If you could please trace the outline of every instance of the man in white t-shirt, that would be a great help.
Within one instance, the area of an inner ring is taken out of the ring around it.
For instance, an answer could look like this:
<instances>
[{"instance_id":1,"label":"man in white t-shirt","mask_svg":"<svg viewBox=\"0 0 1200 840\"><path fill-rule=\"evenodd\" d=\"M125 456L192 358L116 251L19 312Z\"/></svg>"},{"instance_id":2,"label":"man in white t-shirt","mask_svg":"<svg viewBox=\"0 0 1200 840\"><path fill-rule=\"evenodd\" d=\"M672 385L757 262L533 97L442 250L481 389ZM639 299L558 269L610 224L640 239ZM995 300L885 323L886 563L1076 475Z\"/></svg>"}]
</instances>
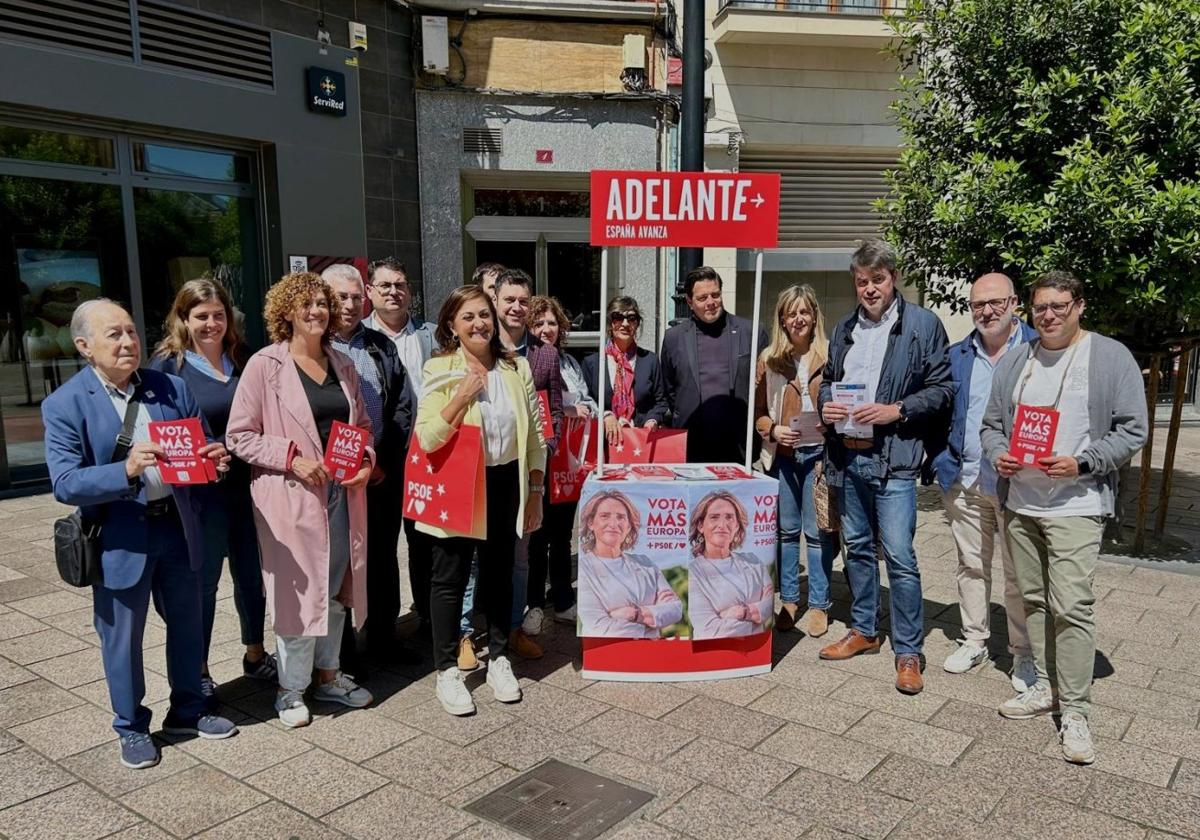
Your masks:
<instances>
[{"instance_id":1,"label":"man in white t-shirt","mask_svg":"<svg viewBox=\"0 0 1200 840\"><path fill-rule=\"evenodd\" d=\"M1106 518L1114 515L1118 471L1144 443L1147 436L1147 413L1140 370L1131 353L1119 342L1081 329L1080 321L1085 305L1082 282L1067 272L1053 271L1042 275L1032 286L1032 313L1038 339L1014 349L998 364L980 434L985 458L997 468L997 493L1004 508L1004 533L1022 598L1038 681L1024 692L1000 705L1000 715L1015 720L1062 711L1059 737L1065 760L1081 764L1094 763L1095 753L1088 725L1095 647L1093 577Z\"/></svg>"}]
</instances>

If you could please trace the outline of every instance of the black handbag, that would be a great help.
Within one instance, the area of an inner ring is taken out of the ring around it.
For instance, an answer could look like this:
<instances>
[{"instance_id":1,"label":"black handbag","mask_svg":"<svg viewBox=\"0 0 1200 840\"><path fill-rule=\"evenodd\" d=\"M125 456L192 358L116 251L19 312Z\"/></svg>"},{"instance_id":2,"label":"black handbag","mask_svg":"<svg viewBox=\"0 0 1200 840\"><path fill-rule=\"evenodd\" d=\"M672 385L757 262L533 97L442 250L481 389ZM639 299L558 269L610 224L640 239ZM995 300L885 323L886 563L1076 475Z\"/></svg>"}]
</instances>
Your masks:
<instances>
[{"instance_id":1,"label":"black handbag","mask_svg":"<svg viewBox=\"0 0 1200 840\"><path fill-rule=\"evenodd\" d=\"M84 516L81 508L54 522L54 549L57 568L62 580L72 586L85 587L102 582L100 523ZM136 422L139 405L136 396L128 401L120 433L117 437L111 460L113 464L125 459L132 444L132 435Z\"/></svg>"}]
</instances>

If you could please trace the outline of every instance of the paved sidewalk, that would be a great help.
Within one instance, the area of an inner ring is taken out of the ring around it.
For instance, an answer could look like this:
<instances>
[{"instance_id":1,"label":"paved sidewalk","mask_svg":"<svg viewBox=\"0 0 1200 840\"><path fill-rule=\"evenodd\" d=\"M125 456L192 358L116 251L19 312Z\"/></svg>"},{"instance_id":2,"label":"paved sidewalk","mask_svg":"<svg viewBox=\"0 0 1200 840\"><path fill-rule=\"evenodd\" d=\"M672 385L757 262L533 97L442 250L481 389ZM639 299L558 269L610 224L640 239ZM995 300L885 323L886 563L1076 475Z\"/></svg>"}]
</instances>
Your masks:
<instances>
[{"instance_id":1,"label":"paved sidewalk","mask_svg":"<svg viewBox=\"0 0 1200 840\"><path fill-rule=\"evenodd\" d=\"M767 676L719 682L647 685L585 682L578 675L577 642L567 627L547 628L544 660L517 664L526 699L513 707L494 703L480 673L468 679L481 710L470 719L452 719L439 709L428 669L374 672L369 686L379 701L373 709L342 712L318 706L312 727L286 732L273 717L273 690L239 677L241 648L228 580L222 583L212 666L229 714L242 728L232 741L169 744L159 768L135 772L120 768L87 593L67 587L57 579L50 551L50 523L64 511L48 495L0 502L0 783L0 835L16 838L184 837L227 838L516 838L460 810L462 805L550 756L589 766L657 792L654 802L611 835L626 840L757 838L1135 838L1200 837L1200 576L1107 562L1097 572L1099 647L1092 723L1100 758L1093 768L1070 767L1059 758L1052 721L1003 722L994 707L1010 695L1003 638L993 637L994 664L958 677L939 668L959 632L953 573L956 556L935 495L923 492L917 541L926 597L928 688L914 699L895 693L890 654L822 664L816 649L845 630L837 620L824 640L776 636L776 669ZM148 697L160 726L167 692L161 624L153 614L147 631ZM1179 516L1195 526L1200 475L1182 475ZM835 619L846 618L846 590L837 572ZM1200 432L1191 432L1182 448L1200 449ZM1180 468L1195 468L1181 450Z\"/></svg>"}]
</instances>

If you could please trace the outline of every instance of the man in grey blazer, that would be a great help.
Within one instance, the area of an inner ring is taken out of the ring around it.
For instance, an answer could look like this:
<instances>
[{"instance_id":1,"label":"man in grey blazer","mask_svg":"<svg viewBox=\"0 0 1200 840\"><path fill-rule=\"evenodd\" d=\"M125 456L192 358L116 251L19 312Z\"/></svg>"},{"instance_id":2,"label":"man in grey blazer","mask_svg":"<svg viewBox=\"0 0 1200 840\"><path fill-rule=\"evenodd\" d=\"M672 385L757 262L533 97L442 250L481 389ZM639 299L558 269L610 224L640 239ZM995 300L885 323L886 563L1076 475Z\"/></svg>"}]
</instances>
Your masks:
<instances>
[{"instance_id":1,"label":"man in grey blazer","mask_svg":"<svg viewBox=\"0 0 1200 840\"><path fill-rule=\"evenodd\" d=\"M664 336L660 357L667 395L672 414L671 426L688 430L687 458L692 463L741 462L745 459L747 407L750 389L752 322L729 313L723 307L721 277L713 268L704 266L693 270L685 277L685 294L692 316L667 330ZM766 334L760 328L758 343L760 352L766 345Z\"/></svg>"}]
</instances>

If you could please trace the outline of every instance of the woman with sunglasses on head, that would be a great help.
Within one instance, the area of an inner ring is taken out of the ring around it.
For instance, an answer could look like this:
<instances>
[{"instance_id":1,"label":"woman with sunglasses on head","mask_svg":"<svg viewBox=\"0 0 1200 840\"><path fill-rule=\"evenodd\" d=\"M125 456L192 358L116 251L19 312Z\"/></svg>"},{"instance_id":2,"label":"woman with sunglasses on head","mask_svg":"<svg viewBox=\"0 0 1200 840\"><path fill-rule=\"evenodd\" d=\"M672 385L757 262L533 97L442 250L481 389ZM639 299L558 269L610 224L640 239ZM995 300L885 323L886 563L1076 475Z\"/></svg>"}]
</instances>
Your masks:
<instances>
[{"instance_id":1,"label":"woman with sunglasses on head","mask_svg":"<svg viewBox=\"0 0 1200 840\"><path fill-rule=\"evenodd\" d=\"M621 425L652 429L665 425L669 410L661 367L657 354L636 345L643 318L636 300L627 296L616 296L608 304L608 340L605 351L605 382L603 403L596 396L599 354L589 355L583 362L583 372L590 394L603 408L603 419L606 438L613 446L618 442Z\"/></svg>"}]
</instances>

